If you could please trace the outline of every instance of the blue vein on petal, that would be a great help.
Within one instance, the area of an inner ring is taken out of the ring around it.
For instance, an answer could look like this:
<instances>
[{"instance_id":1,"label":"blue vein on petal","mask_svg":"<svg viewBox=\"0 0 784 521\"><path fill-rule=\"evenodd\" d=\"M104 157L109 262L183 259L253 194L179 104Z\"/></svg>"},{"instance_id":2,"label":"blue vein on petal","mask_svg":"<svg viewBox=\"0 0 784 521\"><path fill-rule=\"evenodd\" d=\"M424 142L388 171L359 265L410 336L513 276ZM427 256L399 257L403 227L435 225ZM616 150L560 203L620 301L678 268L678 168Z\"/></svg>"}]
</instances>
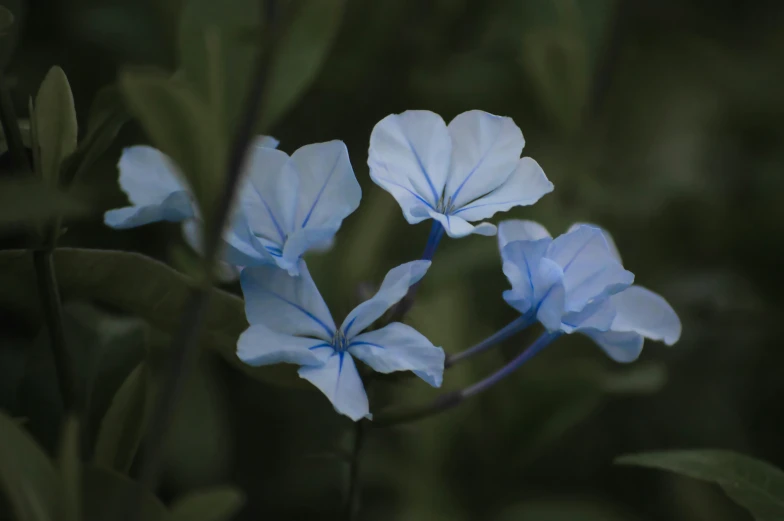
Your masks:
<instances>
[{"instance_id":1,"label":"blue vein on petal","mask_svg":"<svg viewBox=\"0 0 784 521\"><path fill-rule=\"evenodd\" d=\"M563 267L562 271L566 273L566 271L576 259L579 255L591 242L594 238L593 233L586 242L581 246L577 250L571 260L567 262L567 264Z\"/></svg>"},{"instance_id":2,"label":"blue vein on petal","mask_svg":"<svg viewBox=\"0 0 784 521\"><path fill-rule=\"evenodd\" d=\"M339 363L338 374L336 380L334 395L337 397L337 395L338 389L343 367L344 359L345 352L340 352L339 354L338 352L339 358Z\"/></svg>"},{"instance_id":3,"label":"blue vein on petal","mask_svg":"<svg viewBox=\"0 0 784 521\"><path fill-rule=\"evenodd\" d=\"M333 348L334 347L330 344L325 342L323 343L321 343L308 348L310 350L314 350L320 348L325 348L325 347L329 348Z\"/></svg>"},{"instance_id":4,"label":"blue vein on petal","mask_svg":"<svg viewBox=\"0 0 784 521\"><path fill-rule=\"evenodd\" d=\"M265 246L265 248L272 256L277 257L282 257L283 252L281 248L270 246Z\"/></svg>"},{"instance_id":5,"label":"blue vein on petal","mask_svg":"<svg viewBox=\"0 0 784 521\"><path fill-rule=\"evenodd\" d=\"M358 315L354 317L353 317L346 326L343 332L344 336L348 336L350 328L351 328L353 324L356 320L358 316Z\"/></svg>"},{"instance_id":6,"label":"blue vein on petal","mask_svg":"<svg viewBox=\"0 0 784 521\"><path fill-rule=\"evenodd\" d=\"M386 349L384 346L377 344L369 342L363 341L357 341L355 342L351 342L348 346L348 348L355 346L363 345L367 345L372 347L376 347L382 349Z\"/></svg>"},{"instance_id":7,"label":"blue vein on petal","mask_svg":"<svg viewBox=\"0 0 784 521\"><path fill-rule=\"evenodd\" d=\"M334 173L339 162L341 157L339 152L333 166L324 183L318 193L315 200L312 205L301 226L301 228L305 228L308 222L328 183L330 179Z\"/></svg>"},{"instance_id":8,"label":"blue vein on petal","mask_svg":"<svg viewBox=\"0 0 784 521\"><path fill-rule=\"evenodd\" d=\"M416 160L420 169L426 180L432 192L434 198L434 202L437 203L439 199L439 195L421 160L421 159L410 140L406 136L405 132L397 119L396 121L399 128L404 138Z\"/></svg>"},{"instance_id":9,"label":"blue vein on petal","mask_svg":"<svg viewBox=\"0 0 784 521\"><path fill-rule=\"evenodd\" d=\"M430 209L435 211L434 207L422 197L410 189L398 183L391 181L387 179L383 179L379 178L380 180L384 182L402 189L407 191L416 198L426 205Z\"/></svg>"},{"instance_id":10,"label":"blue vein on petal","mask_svg":"<svg viewBox=\"0 0 784 521\"><path fill-rule=\"evenodd\" d=\"M264 205L281 239L281 243L286 241L286 236L283 231L280 225L274 215L270 207L262 195L256 191L260 199Z\"/></svg>"},{"instance_id":11,"label":"blue vein on petal","mask_svg":"<svg viewBox=\"0 0 784 521\"><path fill-rule=\"evenodd\" d=\"M497 141L503 131L503 122L498 132L492 143L488 148L475 166L471 171L461 183L452 195L452 200L454 201L457 199L458 195L466 183L479 168L480 167L491 150L494 148Z\"/></svg>"},{"instance_id":12,"label":"blue vein on petal","mask_svg":"<svg viewBox=\"0 0 784 521\"><path fill-rule=\"evenodd\" d=\"M334 335L334 331L328 326L314 315L302 307L295 303L290 301L284 297L274 292L267 289L262 288L261 291L265 291L270 294L279 299L287 303L303 313L310 318L324 329L330 337Z\"/></svg>"}]
</instances>

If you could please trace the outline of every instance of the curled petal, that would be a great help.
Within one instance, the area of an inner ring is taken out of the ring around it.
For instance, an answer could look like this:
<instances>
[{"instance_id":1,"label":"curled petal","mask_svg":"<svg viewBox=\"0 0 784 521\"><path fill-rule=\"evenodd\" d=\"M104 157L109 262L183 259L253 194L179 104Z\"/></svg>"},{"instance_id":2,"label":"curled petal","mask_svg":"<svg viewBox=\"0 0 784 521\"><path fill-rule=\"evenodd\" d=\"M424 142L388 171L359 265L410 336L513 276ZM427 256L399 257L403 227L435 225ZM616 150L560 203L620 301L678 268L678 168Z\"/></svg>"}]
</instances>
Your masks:
<instances>
[{"instance_id":1,"label":"curled petal","mask_svg":"<svg viewBox=\"0 0 784 521\"><path fill-rule=\"evenodd\" d=\"M553 282L558 280L559 270L541 270L540 266L551 239L545 238L534 241L526 241L520 240L507 243L501 250L503 262L503 270L513 289L504 293L504 299L513 307L522 313L526 313L538 303L538 298ZM540 290L537 295L536 287Z\"/></svg>"},{"instance_id":2,"label":"curled petal","mask_svg":"<svg viewBox=\"0 0 784 521\"><path fill-rule=\"evenodd\" d=\"M456 215L445 215L428 209L429 216L441 223L447 235L453 238L458 238L473 234L488 236L495 235L497 230L496 226L490 223L484 222L473 225L461 217Z\"/></svg>"},{"instance_id":3,"label":"curled petal","mask_svg":"<svg viewBox=\"0 0 784 521\"><path fill-rule=\"evenodd\" d=\"M680 338L682 326L679 318L673 309L663 297L643 287L635 285L611 297L613 303L617 311L611 330L623 332L634 332L651 339L664 341L668 345L673 345Z\"/></svg>"},{"instance_id":4,"label":"curled petal","mask_svg":"<svg viewBox=\"0 0 784 521\"><path fill-rule=\"evenodd\" d=\"M452 144L450 173L446 183L445 196L451 196L452 204L459 208L493 191L504 183L516 169L525 142L521 131L511 118L497 116L478 110L473 110L458 115L450 122L448 129Z\"/></svg>"},{"instance_id":5,"label":"curled petal","mask_svg":"<svg viewBox=\"0 0 784 521\"><path fill-rule=\"evenodd\" d=\"M343 322L341 329L344 335L350 338L362 331L379 318L393 305L402 299L408 291L409 287L417 283L425 274L431 263L430 261L418 260L398 266L388 272L381 286L375 295L352 310Z\"/></svg>"},{"instance_id":6,"label":"curled petal","mask_svg":"<svg viewBox=\"0 0 784 521\"><path fill-rule=\"evenodd\" d=\"M440 387L443 377L445 355L441 347L436 347L423 335L408 325L396 322L374 331L361 334L352 339L348 351L378 372L385 373L410 370L433 387Z\"/></svg>"},{"instance_id":7,"label":"curled petal","mask_svg":"<svg viewBox=\"0 0 784 521\"><path fill-rule=\"evenodd\" d=\"M571 232L575 230L581 226L588 226L599 229L601 231L606 242L610 253L613 257L616 260L620 263L622 263L621 256L617 247L614 240L609 232L605 229L597 225L590 223L575 223L568 229L567 233Z\"/></svg>"},{"instance_id":8,"label":"curled petal","mask_svg":"<svg viewBox=\"0 0 784 521\"><path fill-rule=\"evenodd\" d=\"M538 305L536 317L548 331L559 331L562 326L562 319L565 313L565 305L566 293L563 282L563 273L559 265L547 258L543 258L534 277L537 282L534 287L534 301Z\"/></svg>"},{"instance_id":9,"label":"curled petal","mask_svg":"<svg viewBox=\"0 0 784 521\"><path fill-rule=\"evenodd\" d=\"M293 277L277 267L269 266L250 267L243 269L240 279L242 289L245 300L246 314L250 325L261 324L274 331L290 335L309 336L331 341L335 332L335 325L327 307L308 271L304 261L300 261L299 270L301 276Z\"/></svg>"},{"instance_id":10,"label":"curled petal","mask_svg":"<svg viewBox=\"0 0 784 521\"><path fill-rule=\"evenodd\" d=\"M336 411L349 417L356 422L364 417L370 417L368 399L362 382L352 358L348 353L335 353L321 366L303 366L298 373L300 377L309 381L319 389L330 400Z\"/></svg>"},{"instance_id":11,"label":"curled petal","mask_svg":"<svg viewBox=\"0 0 784 521\"><path fill-rule=\"evenodd\" d=\"M289 171L289 156L284 152L255 143L250 148L247 163L247 177L240 190L239 199L239 210L244 214L253 233L258 236L282 245L293 225L294 211L297 200L298 183L297 176Z\"/></svg>"},{"instance_id":12,"label":"curled petal","mask_svg":"<svg viewBox=\"0 0 784 521\"><path fill-rule=\"evenodd\" d=\"M297 337L276 332L259 323L251 326L240 335L237 346L237 354L239 359L250 366L259 366L280 363L289 363L307 366L324 364L334 351L331 344L319 339Z\"/></svg>"},{"instance_id":13,"label":"curled petal","mask_svg":"<svg viewBox=\"0 0 784 521\"><path fill-rule=\"evenodd\" d=\"M606 331L611 329L611 326L616 315L616 309L609 298L605 298L599 300L590 302L581 311L566 313L562 320L562 330L567 333L571 333L576 330L589 329L600 331Z\"/></svg>"},{"instance_id":14,"label":"curled petal","mask_svg":"<svg viewBox=\"0 0 784 521\"><path fill-rule=\"evenodd\" d=\"M635 361L641 354L644 340L642 336L633 332L602 331L588 328L579 331L593 340L606 352L609 357L618 362L627 363Z\"/></svg>"},{"instance_id":15,"label":"curled petal","mask_svg":"<svg viewBox=\"0 0 784 521\"><path fill-rule=\"evenodd\" d=\"M498 226L498 236L499 248L502 252L506 244L513 241L536 241L547 238L551 238L551 236L544 226L533 221L527 220L512 219L500 222Z\"/></svg>"}]
</instances>

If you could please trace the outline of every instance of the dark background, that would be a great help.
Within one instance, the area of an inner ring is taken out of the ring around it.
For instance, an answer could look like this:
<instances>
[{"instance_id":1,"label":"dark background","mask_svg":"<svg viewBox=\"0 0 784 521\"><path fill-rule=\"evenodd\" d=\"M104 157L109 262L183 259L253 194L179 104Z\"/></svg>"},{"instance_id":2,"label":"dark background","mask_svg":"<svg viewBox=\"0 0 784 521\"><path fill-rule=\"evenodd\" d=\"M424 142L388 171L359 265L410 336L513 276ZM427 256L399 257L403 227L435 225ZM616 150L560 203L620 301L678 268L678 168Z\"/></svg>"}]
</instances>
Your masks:
<instances>
[{"instance_id":1,"label":"dark background","mask_svg":"<svg viewBox=\"0 0 784 521\"><path fill-rule=\"evenodd\" d=\"M778 1L440 0L348 0L338 36L313 85L272 131L288 154L306 143L344 139L364 193L361 208L345 221L332 252L308 257L309 267L337 320L356 303L362 283L378 283L389 268L419 256L429 225L408 226L393 198L369 181L366 163L369 134L374 124L389 113L428 108L448 119L474 108L514 118L527 139L525 154L537 159L557 189L533 207L516 209L502 216L540 220L556 235L578 220L608 227L637 282L666 296L683 320L683 337L673 348L649 341L639 361L629 367L613 363L585 338L563 338L513 377L483 395L437 418L390 430L370 430L363 455L361 520L616 521L729 521L751 519L712 486L660 472L613 466L614 457L630 452L677 448L728 448L784 466L780 333L784 215L784 30L784 3ZM190 382L172 433L161 496L166 499L202 486L231 482L244 490L249 501L238 519L339 519L349 474L342 453L350 447L353 429L316 390L280 390L252 380L216 358L205 355L199 374ZM12 37L19 39L7 71L20 114L51 65L60 65L69 77L81 124L98 89L115 81L118 68L132 63L174 68L179 1L4 0L19 16ZM506 287L494 239L475 236L442 242L409 321L449 353L465 349L516 317L500 296ZM56 446L61 411L39 319L6 304L1 310L3 358L0 362L3 408L27 420L27 428L51 452ZM146 142L140 127L130 123L87 180L99 196L93 219L70 223L61 245L141 251L188 272L195 262L176 225L157 224L118 233L102 226L101 211L125 204L115 166L122 146ZM157 333L139 321L66 294L69 336L95 356L100 392L93 394L91 415L94 431L114 391L147 345L165 345ZM447 372L445 389L458 389L490 373L525 346L535 331L510 339L499 349ZM438 394L417 381L374 386L370 403L417 403ZM5 236L4 246L18 245L19 237Z\"/></svg>"}]
</instances>

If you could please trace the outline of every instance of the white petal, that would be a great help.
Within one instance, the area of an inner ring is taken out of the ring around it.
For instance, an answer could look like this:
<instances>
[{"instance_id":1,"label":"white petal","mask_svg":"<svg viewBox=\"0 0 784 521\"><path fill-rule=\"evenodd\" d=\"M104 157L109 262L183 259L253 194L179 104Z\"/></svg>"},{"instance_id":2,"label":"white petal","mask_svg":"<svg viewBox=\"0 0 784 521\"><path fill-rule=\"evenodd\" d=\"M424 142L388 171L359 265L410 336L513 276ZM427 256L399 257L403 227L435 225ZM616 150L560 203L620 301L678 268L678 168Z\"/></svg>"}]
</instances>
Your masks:
<instances>
[{"instance_id":1,"label":"white petal","mask_svg":"<svg viewBox=\"0 0 784 521\"><path fill-rule=\"evenodd\" d=\"M680 338L682 326L679 318L673 309L663 297L643 287L634 285L610 298L618 311L611 326L614 331L630 331L635 332L647 338L664 341L668 345L673 345Z\"/></svg>"},{"instance_id":2,"label":"white petal","mask_svg":"<svg viewBox=\"0 0 784 521\"><path fill-rule=\"evenodd\" d=\"M308 271L304 261L300 261L300 276L293 277L277 267L269 266L250 267L243 269L240 280L245 301L246 314L250 325L261 324L275 331L286 334L311 336L331 342L335 331L335 325L327 307Z\"/></svg>"},{"instance_id":3,"label":"white petal","mask_svg":"<svg viewBox=\"0 0 784 521\"><path fill-rule=\"evenodd\" d=\"M500 222L498 226L498 234L499 250L503 250L504 246L509 242L522 240L531 241L536 241L546 238L552 237L544 226L533 221L527 220L512 219Z\"/></svg>"},{"instance_id":4,"label":"white petal","mask_svg":"<svg viewBox=\"0 0 784 521\"><path fill-rule=\"evenodd\" d=\"M625 269L614 259L600 229L588 226L581 226L572 231L560 236L553 241L548 249L547 256L563 268L567 311L579 311L591 300L603 298L620 291L632 284L635 275Z\"/></svg>"},{"instance_id":5,"label":"white petal","mask_svg":"<svg viewBox=\"0 0 784 521\"><path fill-rule=\"evenodd\" d=\"M583 223L579 222L573 224L566 233L573 231L581 226L590 226L599 229L602 233L607 244L610 253L618 262L622 264L622 259L618 249L610 233L605 229L595 224L589 223Z\"/></svg>"},{"instance_id":6,"label":"white petal","mask_svg":"<svg viewBox=\"0 0 784 521\"><path fill-rule=\"evenodd\" d=\"M427 338L410 326L395 322L377 330L359 335L352 339L349 345L348 351L378 372L385 373L410 370L433 387L440 387L443 377L445 355L443 349L434 346Z\"/></svg>"},{"instance_id":7,"label":"white petal","mask_svg":"<svg viewBox=\"0 0 784 521\"><path fill-rule=\"evenodd\" d=\"M340 328L346 337L350 338L362 331L380 317L393 305L402 299L408 291L409 287L417 283L425 274L431 263L430 261L416 260L396 267L389 271L376 294L366 301L357 306L346 318Z\"/></svg>"},{"instance_id":8,"label":"white petal","mask_svg":"<svg viewBox=\"0 0 784 521\"><path fill-rule=\"evenodd\" d=\"M540 265L548 246L552 239L548 238L534 241L526 241L522 240L509 242L500 250L503 261L503 271L512 286L512 290L504 293L504 299L513 307L522 313L526 313L532 308L538 305L535 288L539 285L541 295L541 286L553 283L540 277Z\"/></svg>"},{"instance_id":9,"label":"white petal","mask_svg":"<svg viewBox=\"0 0 784 521\"><path fill-rule=\"evenodd\" d=\"M330 244L334 239L337 228L313 228L309 226L305 228L297 230L290 235L287 240L282 251L282 256L275 259L279 267L288 270L290 274L296 275L298 272L298 267L301 256L308 251L314 251L320 249L326 244Z\"/></svg>"},{"instance_id":10,"label":"white petal","mask_svg":"<svg viewBox=\"0 0 784 521\"><path fill-rule=\"evenodd\" d=\"M351 355L344 353L334 353L322 366L303 366L298 373L301 377L309 381L319 389L330 400L337 412L345 415L356 421L370 416L368 400L364 387Z\"/></svg>"},{"instance_id":11,"label":"white petal","mask_svg":"<svg viewBox=\"0 0 784 521\"><path fill-rule=\"evenodd\" d=\"M614 360L618 362L625 363L633 362L638 358L642 351L644 339L641 335L631 332L601 331L593 329L582 329L578 332L585 334L593 340Z\"/></svg>"},{"instance_id":12,"label":"white petal","mask_svg":"<svg viewBox=\"0 0 784 521\"><path fill-rule=\"evenodd\" d=\"M458 216L452 215L445 215L428 209L428 214L434 219L440 222L444 228L447 235L453 238L460 238L472 234L487 236L492 236L496 234L497 230L496 226L490 223L484 222L474 225L468 222L464 219Z\"/></svg>"},{"instance_id":13,"label":"white petal","mask_svg":"<svg viewBox=\"0 0 784 521\"><path fill-rule=\"evenodd\" d=\"M451 141L446 125L441 117L429 111L407 111L401 114L391 114L376 124L371 134L368 163L372 180L393 195L400 205L408 221L412 223L422 221L416 215L421 216L422 207L436 208L443 192L450 161ZM412 213L415 208L419 208L419 213Z\"/></svg>"},{"instance_id":14,"label":"white petal","mask_svg":"<svg viewBox=\"0 0 784 521\"><path fill-rule=\"evenodd\" d=\"M335 352L331 345L323 340L293 336L276 332L259 323L251 326L240 335L237 346L237 354L239 359L250 366L259 366L280 363L288 363L302 365L321 365Z\"/></svg>"},{"instance_id":15,"label":"white petal","mask_svg":"<svg viewBox=\"0 0 784 521\"><path fill-rule=\"evenodd\" d=\"M515 206L525 206L534 204L544 195L553 191L553 184L548 180L540 166L533 159L526 157L518 160L518 166L504 183L485 195L468 203L453 213L469 221L474 221L489 218L497 212L504 212Z\"/></svg>"},{"instance_id":16,"label":"white petal","mask_svg":"<svg viewBox=\"0 0 784 521\"><path fill-rule=\"evenodd\" d=\"M476 199L491 192L504 183L517 167L525 142L520 130L511 118L497 116L478 110L472 110L459 115L452 120L448 127L452 142L451 165L444 195L451 198L452 204L459 208Z\"/></svg>"}]
</instances>

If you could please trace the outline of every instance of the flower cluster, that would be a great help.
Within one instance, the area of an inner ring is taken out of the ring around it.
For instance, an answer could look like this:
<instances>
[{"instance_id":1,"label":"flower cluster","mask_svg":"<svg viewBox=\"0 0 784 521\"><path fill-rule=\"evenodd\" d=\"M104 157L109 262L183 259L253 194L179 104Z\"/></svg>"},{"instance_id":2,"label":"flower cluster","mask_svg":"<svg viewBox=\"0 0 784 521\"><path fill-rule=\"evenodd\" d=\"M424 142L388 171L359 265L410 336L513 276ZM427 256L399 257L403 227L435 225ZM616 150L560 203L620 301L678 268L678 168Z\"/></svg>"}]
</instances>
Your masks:
<instances>
[{"instance_id":1,"label":"flower cluster","mask_svg":"<svg viewBox=\"0 0 784 521\"><path fill-rule=\"evenodd\" d=\"M407 297L427 272L441 236L497 235L504 271L512 286L502 297L521 314L521 318L478 347L485 348L537 321L547 329L550 340L562 333L580 332L590 337L614 359L625 363L639 357L644 337L675 343L681 333L678 317L662 297L632 283L635 276L624 268L610 236L598 227L579 224L554 240L542 226L529 221L504 221L498 227L482 220L517 206L532 205L554 188L536 161L520 155L525 144L522 133L512 119L474 110L458 115L447 125L440 116L428 111L409 111L386 117L375 126L370 137L368 163L372 180L396 198L408 223L435 220L423 258L390 269L375 295L356 307L337 327L302 258L308 252L329 248L343 220L357 208L362 195L345 146L340 140L303 146L288 157L273 138L261 136L254 141L223 240L223 261L239 272L249 326L236 345L239 358L249 365L298 364L300 376L321 390L339 412L355 420L371 417L367 396L354 359L358 359L377 372L410 371L435 388L441 386L445 365L445 352L407 324L380 321L387 311ZM154 148L138 146L125 149L119 163L120 185L133 205L106 212L105 223L115 228L130 228L157 221L182 222L185 238L196 250L200 250L202 222L190 188L171 160Z\"/></svg>"}]
</instances>

